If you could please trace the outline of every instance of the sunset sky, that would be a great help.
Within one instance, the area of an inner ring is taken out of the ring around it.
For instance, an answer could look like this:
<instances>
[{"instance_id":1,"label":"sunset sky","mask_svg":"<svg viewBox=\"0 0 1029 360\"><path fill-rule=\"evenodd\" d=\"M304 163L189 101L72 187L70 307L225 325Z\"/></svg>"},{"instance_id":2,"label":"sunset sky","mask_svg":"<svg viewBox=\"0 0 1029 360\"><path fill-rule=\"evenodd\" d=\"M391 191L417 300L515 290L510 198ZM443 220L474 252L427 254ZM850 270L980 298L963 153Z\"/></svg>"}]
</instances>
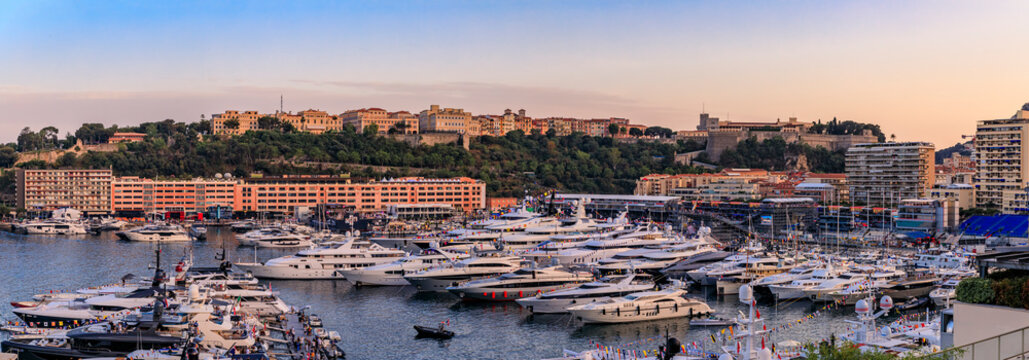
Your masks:
<instances>
[{"instance_id":1,"label":"sunset sky","mask_svg":"<svg viewBox=\"0 0 1029 360\"><path fill-rule=\"evenodd\" d=\"M287 110L321 109L334 113L365 106L417 112L433 104L464 108L474 113L500 113L506 108L525 108L530 116L627 117L636 123L692 130L703 107L714 116L731 120L768 121L795 116L804 121L836 118L876 123L899 140L925 140L945 148L974 132L975 120L1009 117L1029 98L1029 1L852 1L711 2L653 1L373 1L366 2L254 1L0 1L0 141L13 141L22 127L58 126L64 134L86 121L126 125L169 118L189 122L227 109L275 111L283 94Z\"/></svg>"}]
</instances>

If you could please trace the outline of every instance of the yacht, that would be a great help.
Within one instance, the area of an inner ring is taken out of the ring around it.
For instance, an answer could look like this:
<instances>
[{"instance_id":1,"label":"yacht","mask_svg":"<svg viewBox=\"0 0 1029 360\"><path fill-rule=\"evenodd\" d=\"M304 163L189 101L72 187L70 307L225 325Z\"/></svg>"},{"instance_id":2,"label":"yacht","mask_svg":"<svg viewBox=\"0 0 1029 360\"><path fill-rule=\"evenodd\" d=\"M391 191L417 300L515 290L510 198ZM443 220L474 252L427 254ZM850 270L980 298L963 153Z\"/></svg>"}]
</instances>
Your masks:
<instances>
[{"instance_id":1,"label":"yacht","mask_svg":"<svg viewBox=\"0 0 1029 360\"><path fill-rule=\"evenodd\" d=\"M813 301L832 301L830 294L844 289L853 284L862 282L864 280L868 279L868 272L849 271L839 275L835 278L824 281L817 285L808 288L804 290L807 297Z\"/></svg>"},{"instance_id":2,"label":"yacht","mask_svg":"<svg viewBox=\"0 0 1029 360\"><path fill-rule=\"evenodd\" d=\"M934 290L941 279L933 276L922 276L918 277L892 281L882 287L883 294L889 296L894 299L907 300L913 298L922 298L928 296L932 290Z\"/></svg>"},{"instance_id":3,"label":"yacht","mask_svg":"<svg viewBox=\"0 0 1029 360\"><path fill-rule=\"evenodd\" d=\"M772 284L767 286L770 292L779 300L790 300L795 299L808 298L808 294L805 290L818 286L824 282L834 279L842 273L830 265L825 267L816 269L811 273L810 277L798 279L782 284Z\"/></svg>"},{"instance_id":4,"label":"yacht","mask_svg":"<svg viewBox=\"0 0 1029 360\"><path fill-rule=\"evenodd\" d=\"M550 240L555 236L561 235L590 233L599 232L598 226L598 222L585 215L584 203L580 201L577 207L575 215L571 218L537 224L536 226L526 228L522 233L502 236L498 238L505 249L518 250L530 249Z\"/></svg>"},{"instance_id":5,"label":"yacht","mask_svg":"<svg viewBox=\"0 0 1029 360\"><path fill-rule=\"evenodd\" d=\"M321 247L299 251L295 254L269 260L262 264L254 262L233 264L243 271L252 273L256 278L275 279L342 279L342 275L337 271L359 268L363 268L390 262L403 258L407 255L403 250L390 249L364 241L359 241L351 237L339 242L331 242Z\"/></svg>"},{"instance_id":6,"label":"yacht","mask_svg":"<svg viewBox=\"0 0 1029 360\"><path fill-rule=\"evenodd\" d=\"M735 277L743 274L749 269L764 269L768 266L780 267L791 266L796 262L791 258L782 258L774 256L734 255L726 258L723 262L709 265L688 273L690 277L697 281L702 285L715 285L720 278Z\"/></svg>"},{"instance_id":7,"label":"yacht","mask_svg":"<svg viewBox=\"0 0 1029 360\"><path fill-rule=\"evenodd\" d=\"M672 238L666 237L662 231L643 228L611 238L592 239L586 242L580 247L561 250L547 254L549 259L556 259L561 265L568 266L579 264L589 264L631 250L652 247L664 246L677 241Z\"/></svg>"},{"instance_id":8,"label":"yacht","mask_svg":"<svg viewBox=\"0 0 1029 360\"><path fill-rule=\"evenodd\" d=\"M443 264L421 271L405 274L404 278L413 285L417 287L419 291L444 291L451 286L455 286L467 281L491 277L512 272L521 267L522 258L515 256L482 256L473 257L454 263Z\"/></svg>"},{"instance_id":9,"label":"yacht","mask_svg":"<svg viewBox=\"0 0 1029 360\"><path fill-rule=\"evenodd\" d=\"M686 278L688 272L719 262L732 254L725 251L716 250L712 252L700 253L681 260L661 270L662 273L670 277L677 278Z\"/></svg>"},{"instance_id":10,"label":"yacht","mask_svg":"<svg viewBox=\"0 0 1029 360\"><path fill-rule=\"evenodd\" d=\"M968 258L951 252L943 252L945 253L933 254L917 254L912 263L915 267L932 268L944 268L949 269L966 267L969 263Z\"/></svg>"},{"instance_id":11,"label":"yacht","mask_svg":"<svg viewBox=\"0 0 1029 360\"><path fill-rule=\"evenodd\" d=\"M574 288L538 294L534 296L526 297L514 300L520 305L535 313L567 313L568 307L604 300L614 297L620 297L630 294L649 290L654 288L654 283L648 280L641 282L635 274L631 274L624 276L614 276L602 278L597 281L582 284Z\"/></svg>"},{"instance_id":12,"label":"yacht","mask_svg":"<svg viewBox=\"0 0 1029 360\"><path fill-rule=\"evenodd\" d=\"M742 273L734 275L719 277L715 284L717 294L722 295L738 294L741 286L752 282L763 277L783 273L792 269L795 267L793 259L786 259L777 263L746 263Z\"/></svg>"},{"instance_id":13,"label":"yacht","mask_svg":"<svg viewBox=\"0 0 1029 360\"><path fill-rule=\"evenodd\" d=\"M669 288L664 290L639 292L620 297L573 306L567 309L574 317L580 319L585 323L622 323L706 315L714 311L704 302L686 297L686 291L678 288Z\"/></svg>"},{"instance_id":14,"label":"yacht","mask_svg":"<svg viewBox=\"0 0 1029 360\"><path fill-rule=\"evenodd\" d=\"M956 296L956 289L961 280L960 278L951 278L941 283L938 288L932 290L929 295L930 298L937 307L949 307L953 302Z\"/></svg>"},{"instance_id":15,"label":"yacht","mask_svg":"<svg viewBox=\"0 0 1029 360\"><path fill-rule=\"evenodd\" d=\"M125 321L107 321L79 327L68 331L64 337L52 339L20 340L7 340L2 343L4 352L15 352L24 359L69 360L92 358L121 358L134 351L173 348L181 348L187 339L182 335L181 327L168 325L179 325L182 320L176 317L167 320L159 315L151 315L145 318L134 317Z\"/></svg>"},{"instance_id":16,"label":"yacht","mask_svg":"<svg viewBox=\"0 0 1029 360\"><path fill-rule=\"evenodd\" d=\"M63 301L46 302L34 307L17 308L13 310L14 314L31 327L50 328L57 328L72 325L80 325L93 320L119 314L126 310L140 307L152 304L159 290L147 288L133 291L123 294L110 294L85 298L81 297Z\"/></svg>"},{"instance_id":17,"label":"yacht","mask_svg":"<svg viewBox=\"0 0 1029 360\"><path fill-rule=\"evenodd\" d=\"M404 278L405 273L421 271L450 261L459 261L470 256L466 254L455 254L431 248L417 255L413 255L388 263L362 268L354 268L346 270L337 270L340 275L352 284L357 285L404 286L412 284Z\"/></svg>"},{"instance_id":18,"label":"yacht","mask_svg":"<svg viewBox=\"0 0 1029 360\"><path fill-rule=\"evenodd\" d=\"M864 279L849 284L838 290L820 294L812 299L818 301L841 301L847 305L853 305L858 301L868 297L874 292L876 292L904 278L906 273L891 267L880 267L866 276ZM930 288L926 287L925 294L927 294ZM902 288L898 285L898 290Z\"/></svg>"},{"instance_id":19,"label":"yacht","mask_svg":"<svg viewBox=\"0 0 1029 360\"><path fill-rule=\"evenodd\" d=\"M191 241L190 237L186 231L180 226L167 224L150 224L143 227L116 233L121 238L129 241L152 242L186 242Z\"/></svg>"},{"instance_id":20,"label":"yacht","mask_svg":"<svg viewBox=\"0 0 1029 360\"><path fill-rule=\"evenodd\" d=\"M261 228L263 229L254 230L247 232L237 237L240 246L253 246L263 248L286 248L309 247L314 243L306 236L288 231L281 228Z\"/></svg>"},{"instance_id":21,"label":"yacht","mask_svg":"<svg viewBox=\"0 0 1029 360\"><path fill-rule=\"evenodd\" d=\"M87 233L87 229L82 223L69 221L53 220L45 220L41 221L31 222L17 225L17 229L26 234L39 235L79 235Z\"/></svg>"},{"instance_id":22,"label":"yacht","mask_svg":"<svg viewBox=\"0 0 1029 360\"><path fill-rule=\"evenodd\" d=\"M491 278L468 281L455 286L448 287L447 290L465 300L511 301L536 294L573 287L578 284L594 280L593 274L585 272L573 272L563 270L558 266L543 268L522 268L510 273Z\"/></svg>"},{"instance_id":23,"label":"yacht","mask_svg":"<svg viewBox=\"0 0 1029 360\"><path fill-rule=\"evenodd\" d=\"M228 289L221 291L210 291L210 298L219 300L230 303L235 311L237 311L258 316L276 316L290 311L290 308L278 297L276 293L266 289Z\"/></svg>"},{"instance_id":24,"label":"yacht","mask_svg":"<svg viewBox=\"0 0 1029 360\"><path fill-rule=\"evenodd\" d=\"M769 275L757 279L751 282L750 284L752 288L756 292L763 288L767 290L769 286L790 283L796 280L804 280L812 277L817 268L813 266L798 266L782 273Z\"/></svg>"}]
</instances>

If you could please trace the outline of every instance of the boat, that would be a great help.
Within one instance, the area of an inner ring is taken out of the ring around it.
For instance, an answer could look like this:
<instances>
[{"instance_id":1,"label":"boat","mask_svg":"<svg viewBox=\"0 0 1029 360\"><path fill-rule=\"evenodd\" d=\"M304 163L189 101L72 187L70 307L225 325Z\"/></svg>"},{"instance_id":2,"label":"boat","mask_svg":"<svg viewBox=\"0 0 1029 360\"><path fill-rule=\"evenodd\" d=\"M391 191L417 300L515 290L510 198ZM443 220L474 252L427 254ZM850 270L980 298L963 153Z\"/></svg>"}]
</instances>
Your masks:
<instances>
[{"instance_id":1,"label":"boat","mask_svg":"<svg viewBox=\"0 0 1029 360\"><path fill-rule=\"evenodd\" d=\"M935 289L930 292L929 297L937 307L949 307L956 297L956 289L961 280L960 278L951 278L943 282Z\"/></svg>"},{"instance_id":2,"label":"boat","mask_svg":"<svg viewBox=\"0 0 1029 360\"><path fill-rule=\"evenodd\" d=\"M282 228L273 227L271 228L265 228L249 231L237 237L240 246L253 246L261 248L288 248L309 247L315 244L307 236L295 233Z\"/></svg>"},{"instance_id":3,"label":"boat","mask_svg":"<svg viewBox=\"0 0 1029 360\"><path fill-rule=\"evenodd\" d=\"M464 300L503 301L513 301L520 298L537 294L573 287L581 283L594 280L593 274L585 272L573 272L562 270L559 265L543 268L522 268L510 273L487 279L472 280L455 286L448 287L447 290Z\"/></svg>"},{"instance_id":4,"label":"boat","mask_svg":"<svg viewBox=\"0 0 1029 360\"><path fill-rule=\"evenodd\" d=\"M914 297L903 303L896 305L897 308L901 310L911 310L919 308L924 306L928 306L931 300L927 297Z\"/></svg>"},{"instance_id":5,"label":"boat","mask_svg":"<svg viewBox=\"0 0 1029 360\"><path fill-rule=\"evenodd\" d=\"M390 249L365 241L360 241L352 237L348 237L340 241L331 241L318 248L301 250L295 254L272 259L262 263L253 262L233 264L238 268L243 271L252 273L256 278L273 279L340 279L344 277L337 271L359 268L364 268L397 260L407 255L403 250Z\"/></svg>"},{"instance_id":6,"label":"boat","mask_svg":"<svg viewBox=\"0 0 1029 360\"><path fill-rule=\"evenodd\" d=\"M883 294L895 299L905 300L913 298L927 298L930 293L934 289L941 279L937 277L927 276L894 281L889 283L882 288Z\"/></svg>"},{"instance_id":7,"label":"boat","mask_svg":"<svg viewBox=\"0 0 1029 360\"><path fill-rule=\"evenodd\" d=\"M576 318L586 323L622 323L697 316L710 314L714 311L704 302L686 297L687 291L675 287L671 287L663 290L634 293L626 296L569 307L568 311Z\"/></svg>"},{"instance_id":8,"label":"boat","mask_svg":"<svg viewBox=\"0 0 1029 360\"><path fill-rule=\"evenodd\" d=\"M806 298L809 296L806 290L819 285L826 281L832 280L838 276L840 272L830 265L815 270L809 278L795 280L785 284L773 284L767 286L772 295L780 300L786 300Z\"/></svg>"},{"instance_id":9,"label":"boat","mask_svg":"<svg viewBox=\"0 0 1029 360\"><path fill-rule=\"evenodd\" d=\"M411 255L392 262L361 268L355 268L344 270L338 270L339 274L349 282L355 285L400 286L412 285L404 277L405 273L423 270L451 261L457 261L470 257L466 254L458 254L446 252L435 248L430 248L417 255Z\"/></svg>"},{"instance_id":10,"label":"boat","mask_svg":"<svg viewBox=\"0 0 1029 360\"><path fill-rule=\"evenodd\" d=\"M597 281L582 284L577 287L540 294L515 300L518 304L534 313L567 313L567 307L604 300L614 297L620 297L630 294L648 290L654 288L654 283L648 280L638 281L642 276L634 274L619 276L611 276L602 278Z\"/></svg>"},{"instance_id":11,"label":"boat","mask_svg":"<svg viewBox=\"0 0 1029 360\"><path fill-rule=\"evenodd\" d=\"M196 240L207 240L207 227L201 224L192 224L188 229L189 236Z\"/></svg>"},{"instance_id":12,"label":"boat","mask_svg":"<svg viewBox=\"0 0 1029 360\"><path fill-rule=\"evenodd\" d=\"M404 274L404 278L420 291L446 291L447 287L455 286L467 281L496 276L512 272L520 268L522 260L519 256L506 256L496 255L494 256L483 256L473 257L454 263L441 264L425 270Z\"/></svg>"},{"instance_id":13,"label":"boat","mask_svg":"<svg viewBox=\"0 0 1029 360\"><path fill-rule=\"evenodd\" d=\"M714 316L710 316L706 318L696 319L691 319L689 323L690 327L697 326L727 326L735 324L734 320Z\"/></svg>"},{"instance_id":14,"label":"boat","mask_svg":"<svg viewBox=\"0 0 1029 360\"><path fill-rule=\"evenodd\" d=\"M116 233L122 240L145 242L187 242L191 240L188 234L181 226L166 224L151 224L142 227L126 231Z\"/></svg>"},{"instance_id":15,"label":"boat","mask_svg":"<svg viewBox=\"0 0 1029 360\"><path fill-rule=\"evenodd\" d=\"M416 337L423 338L445 339L449 339L453 337L455 333L451 331L445 329L442 324L438 327L430 327L415 325L413 326L417 333Z\"/></svg>"},{"instance_id":16,"label":"boat","mask_svg":"<svg viewBox=\"0 0 1029 360\"><path fill-rule=\"evenodd\" d=\"M81 223L77 222L51 219L47 220L25 223L16 225L17 230L26 234L35 235L80 235L88 233L86 227Z\"/></svg>"}]
</instances>

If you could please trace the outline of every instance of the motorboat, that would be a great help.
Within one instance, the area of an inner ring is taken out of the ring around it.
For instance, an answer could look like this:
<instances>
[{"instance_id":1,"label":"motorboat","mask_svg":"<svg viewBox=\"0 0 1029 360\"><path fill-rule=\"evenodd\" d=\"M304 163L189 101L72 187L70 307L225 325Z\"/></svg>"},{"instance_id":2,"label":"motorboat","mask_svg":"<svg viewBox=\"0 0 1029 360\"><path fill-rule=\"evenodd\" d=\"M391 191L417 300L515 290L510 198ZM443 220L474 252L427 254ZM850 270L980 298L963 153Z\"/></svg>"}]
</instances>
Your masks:
<instances>
[{"instance_id":1,"label":"motorboat","mask_svg":"<svg viewBox=\"0 0 1029 360\"><path fill-rule=\"evenodd\" d=\"M774 297L780 300L790 300L795 299L808 298L809 294L805 291L821 284L824 282L834 279L842 273L831 265L814 270L809 278L799 279L783 284L772 284L767 286Z\"/></svg>"},{"instance_id":2,"label":"motorboat","mask_svg":"<svg viewBox=\"0 0 1029 360\"><path fill-rule=\"evenodd\" d=\"M587 272L562 270L559 265L543 268L522 268L510 273L486 279L472 280L455 286L447 287L448 291L465 300L500 301L511 301L528 296L569 288L594 279L593 275Z\"/></svg>"},{"instance_id":3,"label":"motorboat","mask_svg":"<svg viewBox=\"0 0 1029 360\"><path fill-rule=\"evenodd\" d=\"M16 230L31 235L80 235L88 233L85 225L79 222L50 219L41 221L29 222L16 225Z\"/></svg>"},{"instance_id":4,"label":"motorboat","mask_svg":"<svg viewBox=\"0 0 1029 360\"><path fill-rule=\"evenodd\" d=\"M568 311L576 318L581 320L585 323L621 323L708 315L714 311L704 302L686 297L687 291L672 287L667 289L656 291L648 291L630 294L623 297L610 299L569 307Z\"/></svg>"},{"instance_id":5,"label":"motorboat","mask_svg":"<svg viewBox=\"0 0 1029 360\"><path fill-rule=\"evenodd\" d=\"M453 331L446 330L442 324L438 327L430 327L415 325L413 326L417 333L416 337L423 338L446 339L450 339L455 335Z\"/></svg>"},{"instance_id":6,"label":"motorboat","mask_svg":"<svg viewBox=\"0 0 1029 360\"><path fill-rule=\"evenodd\" d=\"M712 315L706 318L693 319L688 322L691 327L696 326L728 326L736 324L733 319L729 319L717 317Z\"/></svg>"},{"instance_id":7,"label":"motorboat","mask_svg":"<svg viewBox=\"0 0 1029 360\"><path fill-rule=\"evenodd\" d=\"M520 298L515 301L520 305L535 313L567 313L567 307L599 301L615 297L621 297L633 293L640 292L655 288L654 282L647 280L639 280L640 276L631 274L622 276L613 276L602 278L597 281L582 284L574 288L536 294L533 296Z\"/></svg>"},{"instance_id":8,"label":"motorboat","mask_svg":"<svg viewBox=\"0 0 1029 360\"><path fill-rule=\"evenodd\" d=\"M883 294L889 296L894 299L905 300L916 298L921 298L926 297L934 290L941 279L933 276L924 276L892 281L882 287Z\"/></svg>"},{"instance_id":9,"label":"motorboat","mask_svg":"<svg viewBox=\"0 0 1029 360\"><path fill-rule=\"evenodd\" d=\"M124 240L144 242L186 242L191 241L190 237L186 231L181 226L169 224L152 224L126 231L118 232L117 235Z\"/></svg>"},{"instance_id":10,"label":"motorboat","mask_svg":"<svg viewBox=\"0 0 1029 360\"><path fill-rule=\"evenodd\" d=\"M307 236L292 232L282 228L276 227L265 228L249 231L237 237L240 246L253 246L261 248L288 248L309 247L314 244Z\"/></svg>"},{"instance_id":11,"label":"motorboat","mask_svg":"<svg viewBox=\"0 0 1029 360\"><path fill-rule=\"evenodd\" d=\"M662 273L670 277L677 278L685 278L688 272L698 269L723 260L732 254L729 252L717 250L717 251L702 253L685 258L661 270Z\"/></svg>"},{"instance_id":12,"label":"motorboat","mask_svg":"<svg viewBox=\"0 0 1029 360\"><path fill-rule=\"evenodd\" d=\"M445 291L448 287L455 286L467 281L491 277L512 272L522 267L521 265L522 259L517 256L480 256L468 258L454 263L444 263L425 270L403 274L404 278L420 291Z\"/></svg>"},{"instance_id":13,"label":"motorboat","mask_svg":"<svg viewBox=\"0 0 1029 360\"><path fill-rule=\"evenodd\" d=\"M949 307L953 302L956 297L956 289L961 280L960 278L952 278L944 281L935 289L930 292L929 295L935 305L939 307Z\"/></svg>"},{"instance_id":14,"label":"motorboat","mask_svg":"<svg viewBox=\"0 0 1029 360\"><path fill-rule=\"evenodd\" d=\"M892 284L894 284L905 277L906 273L891 267L880 267L860 280L849 284L838 290L820 294L812 300L819 301L839 301L847 305L853 305L861 299L869 297L873 292L877 292ZM931 289L926 286L925 295Z\"/></svg>"},{"instance_id":15,"label":"motorboat","mask_svg":"<svg viewBox=\"0 0 1029 360\"><path fill-rule=\"evenodd\" d=\"M334 241L317 248L303 250L291 255L275 258L262 263L250 262L233 264L238 268L243 271L252 273L256 278L275 279L340 279L344 277L337 271L359 268L364 268L385 263L389 263L407 256L403 250L390 249L365 241L359 241L351 236L342 241Z\"/></svg>"},{"instance_id":16,"label":"motorboat","mask_svg":"<svg viewBox=\"0 0 1029 360\"><path fill-rule=\"evenodd\" d=\"M188 231L189 236L196 240L207 240L207 227L201 224L193 224L189 226Z\"/></svg>"},{"instance_id":17,"label":"motorboat","mask_svg":"<svg viewBox=\"0 0 1029 360\"><path fill-rule=\"evenodd\" d=\"M37 306L17 308L13 310L14 314L31 327L48 328L55 328L79 325L94 321L98 318L104 318L123 313L128 310L152 304L160 290L146 288L137 290L124 294L111 294L89 297L82 297L64 301L44 302Z\"/></svg>"},{"instance_id":18,"label":"motorboat","mask_svg":"<svg viewBox=\"0 0 1029 360\"><path fill-rule=\"evenodd\" d=\"M276 293L266 289L227 289L222 291L211 291L209 296L213 299L220 300L234 305L236 311L255 315L256 316L276 316L287 312L291 309L280 299Z\"/></svg>"},{"instance_id":19,"label":"motorboat","mask_svg":"<svg viewBox=\"0 0 1029 360\"><path fill-rule=\"evenodd\" d=\"M466 254L449 253L435 248L430 248L417 255L411 255L392 262L361 268L353 268L345 270L337 270L340 275L352 284L357 285L401 286L412 285L403 277L407 273L425 270L450 261L459 261L470 256Z\"/></svg>"},{"instance_id":20,"label":"motorboat","mask_svg":"<svg viewBox=\"0 0 1029 360\"><path fill-rule=\"evenodd\" d=\"M779 274L790 270L795 267L793 259L788 258L777 263L760 262L756 263L747 263L742 274L719 277L715 284L717 294L722 295L738 294L739 290L742 285L750 283L760 278L771 275Z\"/></svg>"}]
</instances>

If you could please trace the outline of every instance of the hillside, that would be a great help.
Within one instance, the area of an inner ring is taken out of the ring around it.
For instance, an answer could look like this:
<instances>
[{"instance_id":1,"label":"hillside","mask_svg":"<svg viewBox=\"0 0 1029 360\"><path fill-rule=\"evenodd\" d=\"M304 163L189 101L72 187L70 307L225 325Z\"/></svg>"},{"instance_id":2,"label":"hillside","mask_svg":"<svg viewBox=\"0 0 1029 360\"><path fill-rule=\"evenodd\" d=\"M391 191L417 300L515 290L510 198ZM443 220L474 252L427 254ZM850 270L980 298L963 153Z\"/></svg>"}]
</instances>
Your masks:
<instances>
[{"instance_id":1,"label":"hillside","mask_svg":"<svg viewBox=\"0 0 1029 360\"><path fill-rule=\"evenodd\" d=\"M52 167L111 168L118 176L167 177L188 178L229 172L239 177L258 172L268 175L295 174L336 174L348 171L352 176L374 178L412 176L443 177L466 176L486 181L489 196L518 196L526 190L555 189L574 192L631 193L637 178L650 173L694 173L702 170L674 163L674 153L700 149L695 143L663 144L649 142L619 143L608 137L527 135L517 131L502 137L482 137L474 139L468 151L456 144L425 146L414 146L370 133L358 133L350 127L339 133L313 134L279 130L250 132L236 137L198 136L209 129L209 124L201 123L188 124L167 120L118 130L148 133L145 141L126 145L117 152L90 152L77 157L73 155L59 159L55 165L32 161L21 166L29 167ZM75 134L90 141L104 141L114 130L87 124ZM55 146L73 142L74 138L53 142ZM38 139L28 144L37 147Z\"/></svg>"},{"instance_id":2,"label":"hillside","mask_svg":"<svg viewBox=\"0 0 1029 360\"><path fill-rule=\"evenodd\" d=\"M950 157L952 153L959 153L960 155L969 156L972 154L972 141L962 143L958 143L952 146L946 148L940 149L935 152L935 162L938 164L942 164L944 159Z\"/></svg>"}]
</instances>

